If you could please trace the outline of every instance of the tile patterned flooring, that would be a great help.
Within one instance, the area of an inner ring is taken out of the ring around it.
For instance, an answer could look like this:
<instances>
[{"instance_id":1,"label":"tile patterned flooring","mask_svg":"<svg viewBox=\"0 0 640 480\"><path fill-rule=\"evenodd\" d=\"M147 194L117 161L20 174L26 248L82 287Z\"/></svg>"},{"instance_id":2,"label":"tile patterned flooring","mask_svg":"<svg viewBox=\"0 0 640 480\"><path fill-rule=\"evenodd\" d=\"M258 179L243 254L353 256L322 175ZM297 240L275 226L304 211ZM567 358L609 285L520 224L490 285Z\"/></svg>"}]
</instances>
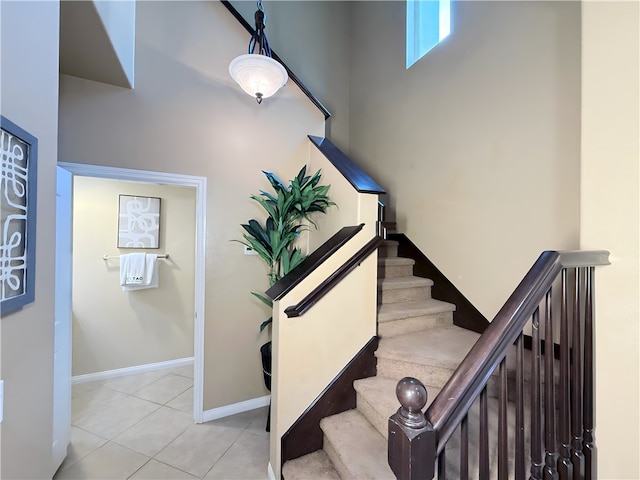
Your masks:
<instances>
[{"instance_id":1,"label":"tile patterned flooring","mask_svg":"<svg viewBox=\"0 0 640 480\"><path fill-rule=\"evenodd\" d=\"M269 450L269 435L265 430L267 407L200 424L193 424L192 415L193 373L191 366L152 372L75 385L72 394L72 422L71 443L67 456L53 480L82 479L125 480L193 479L266 480Z\"/></svg>"}]
</instances>

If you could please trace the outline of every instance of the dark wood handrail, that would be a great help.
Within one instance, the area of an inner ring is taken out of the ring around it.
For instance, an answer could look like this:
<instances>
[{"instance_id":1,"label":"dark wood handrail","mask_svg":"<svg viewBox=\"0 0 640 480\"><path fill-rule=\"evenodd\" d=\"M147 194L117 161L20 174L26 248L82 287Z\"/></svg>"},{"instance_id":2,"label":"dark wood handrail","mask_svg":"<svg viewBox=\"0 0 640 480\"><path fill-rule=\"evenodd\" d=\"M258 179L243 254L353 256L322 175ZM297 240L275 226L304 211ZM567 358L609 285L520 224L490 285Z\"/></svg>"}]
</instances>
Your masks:
<instances>
[{"instance_id":1,"label":"dark wood handrail","mask_svg":"<svg viewBox=\"0 0 640 480\"><path fill-rule=\"evenodd\" d=\"M357 165L333 143L329 139L308 135L311 141L325 156L355 189L358 193L386 194L385 190L379 185L363 170Z\"/></svg>"},{"instance_id":2,"label":"dark wood handrail","mask_svg":"<svg viewBox=\"0 0 640 480\"><path fill-rule=\"evenodd\" d=\"M545 251L541 255L473 347L426 411L425 416L437 433L437 453L441 452L452 434L486 384L489 378L505 356L508 348L513 344L563 268L609 265L609 251Z\"/></svg>"},{"instance_id":3,"label":"dark wood handrail","mask_svg":"<svg viewBox=\"0 0 640 480\"><path fill-rule=\"evenodd\" d=\"M276 53L272 49L272 58L282 64L291 80L296 84L315 106L323 113L326 121L331 115L329 111L317 98L291 70ZM221 0L221 2L227 9L246 30L251 36L255 33L254 29L235 8L228 0Z\"/></svg>"},{"instance_id":4,"label":"dark wood handrail","mask_svg":"<svg viewBox=\"0 0 640 480\"><path fill-rule=\"evenodd\" d=\"M290 291L304 279L309 275L360 231L361 231L365 224L363 223L359 225L344 227L335 234L306 258L296 267L290 272L278 281L265 292L272 300L278 300Z\"/></svg>"},{"instance_id":5,"label":"dark wood handrail","mask_svg":"<svg viewBox=\"0 0 640 480\"><path fill-rule=\"evenodd\" d=\"M297 304L286 308L285 312L289 318L301 316L313 306L342 280L365 259L378 248L380 244L385 240L381 237L377 236L371 240L342 265L331 275Z\"/></svg>"}]
</instances>

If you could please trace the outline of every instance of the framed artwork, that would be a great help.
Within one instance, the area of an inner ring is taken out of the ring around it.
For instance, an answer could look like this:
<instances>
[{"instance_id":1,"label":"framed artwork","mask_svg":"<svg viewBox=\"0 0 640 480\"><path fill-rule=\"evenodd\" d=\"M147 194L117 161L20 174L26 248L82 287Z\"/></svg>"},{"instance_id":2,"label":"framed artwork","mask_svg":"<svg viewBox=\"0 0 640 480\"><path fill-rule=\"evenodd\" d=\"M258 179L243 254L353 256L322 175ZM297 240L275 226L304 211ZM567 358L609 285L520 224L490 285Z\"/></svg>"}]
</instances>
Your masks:
<instances>
[{"instance_id":1,"label":"framed artwork","mask_svg":"<svg viewBox=\"0 0 640 480\"><path fill-rule=\"evenodd\" d=\"M0 217L2 224L2 231L0 241L0 312L3 316L21 309L25 305L34 301L35 295L36 209L38 139L3 116L0 116L0 153L1 169L0 192Z\"/></svg>"},{"instance_id":2,"label":"framed artwork","mask_svg":"<svg viewBox=\"0 0 640 480\"><path fill-rule=\"evenodd\" d=\"M159 248L160 212L160 198L154 197L134 196L119 194L118 236L117 248Z\"/></svg>"}]
</instances>

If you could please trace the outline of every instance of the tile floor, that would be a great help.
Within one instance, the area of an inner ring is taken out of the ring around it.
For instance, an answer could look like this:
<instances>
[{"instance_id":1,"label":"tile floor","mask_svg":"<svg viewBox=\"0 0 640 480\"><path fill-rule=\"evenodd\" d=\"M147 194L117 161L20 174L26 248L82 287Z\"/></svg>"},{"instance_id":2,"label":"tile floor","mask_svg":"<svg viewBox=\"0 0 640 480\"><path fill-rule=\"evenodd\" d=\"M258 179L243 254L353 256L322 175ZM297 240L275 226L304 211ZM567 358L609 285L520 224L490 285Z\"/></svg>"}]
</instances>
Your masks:
<instances>
[{"instance_id":1,"label":"tile floor","mask_svg":"<svg viewBox=\"0 0 640 480\"><path fill-rule=\"evenodd\" d=\"M123 480L128 479L208 479L243 480L266 479L269 448L269 437L265 429L267 407L201 424L194 424L192 418L193 367L170 369L75 385L72 394L72 422L71 443L67 457L53 479L83 479Z\"/></svg>"}]
</instances>

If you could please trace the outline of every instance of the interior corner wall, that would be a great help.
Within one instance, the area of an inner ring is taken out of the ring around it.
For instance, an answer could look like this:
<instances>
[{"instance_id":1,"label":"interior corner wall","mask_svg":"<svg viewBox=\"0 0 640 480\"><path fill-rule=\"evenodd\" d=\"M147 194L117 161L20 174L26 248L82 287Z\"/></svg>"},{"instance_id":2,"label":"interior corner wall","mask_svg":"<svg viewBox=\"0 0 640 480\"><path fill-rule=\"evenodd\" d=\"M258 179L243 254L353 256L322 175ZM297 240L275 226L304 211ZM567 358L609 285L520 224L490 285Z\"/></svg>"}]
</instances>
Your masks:
<instances>
[{"instance_id":1,"label":"interior corner wall","mask_svg":"<svg viewBox=\"0 0 640 480\"><path fill-rule=\"evenodd\" d=\"M191 188L74 176L73 206L73 375L88 374L184 358L193 356L194 335L195 221L195 189ZM126 249L117 248L119 194L160 198L159 249ZM121 291L119 255L135 252L169 254L169 259L157 259L158 288L127 292ZM112 258L103 260L105 253Z\"/></svg>"},{"instance_id":2,"label":"interior corner wall","mask_svg":"<svg viewBox=\"0 0 640 480\"><path fill-rule=\"evenodd\" d=\"M640 191L640 10L638 2L586 2L582 3L582 152L581 249L609 249L611 265L597 268L595 285L596 331L595 373L596 401L595 435L598 452L598 479L640 479L639 451L640 447Z\"/></svg>"},{"instance_id":3,"label":"interior corner wall","mask_svg":"<svg viewBox=\"0 0 640 480\"><path fill-rule=\"evenodd\" d=\"M451 5L452 32L448 37L409 69L405 69L405 2L387 1L353 2L350 90L350 155L389 192L388 202L400 230L408 236L489 320L493 317L543 250L577 248L579 240L580 104L580 2L489 2L453 1Z\"/></svg>"},{"instance_id":4,"label":"interior corner wall","mask_svg":"<svg viewBox=\"0 0 640 480\"><path fill-rule=\"evenodd\" d=\"M128 81L132 89L134 84L135 26L135 18L136 0L106 1L102 0L94 1L93 2L103 24L116 56Z\"/></svg>"},{"instance_id":5,"label":"interior corner wall","mask_svg":"<svg viewBox=\"0 0 640 480\"><path fill-rule=\"evenodd\" d=\"M3 317L0 322L2 332L0 349L1 365L0 378L4 379L4 416L1 426L0 477L4 479L20 479L51 478L54 472L52 453L53 399L54 293L55 221L58 108L58 64L59 2L42 2L2 1L0 5L1 64L0 109L4 116L37 138L38 142L37 175L37 208L35 300L18 311Z\"/></svg>"},{"instance_id":6,"label":"interior corner wall","mask_svg":"<svg viewBox=\"0 0 640 480\"><path fill-rule=\"evenodd\" d=\"M307 135L324 135L324 116L292 82L259 105L233 82L228 73L229 61L246 50L249 38L245 30L219 2L137 1L136 20L135 89L130 90L65 75L60 78L60 161L206 177L205 320L204 410L212 409L264 396L269 392L264 388L259 348L267 339L267 332L259 333L259 325L269 315L265 306L249 293L268 289L267 269L258 256L244 256L242 245L231 240L242 238L241 224L252 218L261 218L262 212L248 196L270 186L261 170L272 171L281 178L291 178L308 159Z\"/></svg>"}]
</instances>

